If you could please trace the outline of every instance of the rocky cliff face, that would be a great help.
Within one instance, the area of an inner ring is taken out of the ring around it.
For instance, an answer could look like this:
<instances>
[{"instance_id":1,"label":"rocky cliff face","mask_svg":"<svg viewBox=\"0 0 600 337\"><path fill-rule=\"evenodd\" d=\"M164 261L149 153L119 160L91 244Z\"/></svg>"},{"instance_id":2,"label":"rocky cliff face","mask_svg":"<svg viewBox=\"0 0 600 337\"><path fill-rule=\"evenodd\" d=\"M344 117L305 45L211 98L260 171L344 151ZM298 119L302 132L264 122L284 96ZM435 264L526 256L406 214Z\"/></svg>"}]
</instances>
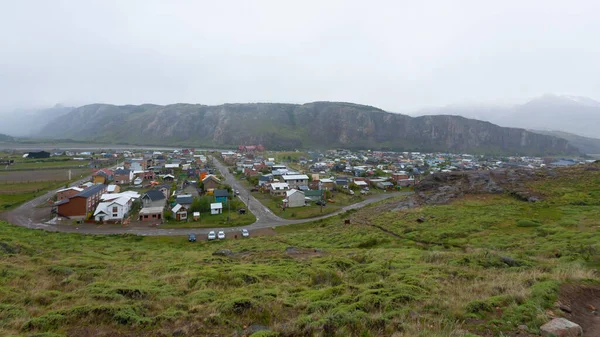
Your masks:
<instances>
[{"instance_id":1,"label":"rocky cliff face","mask_svg":"<svg viewBox=\"0 0 600 337\"><path fill-rule=\"evenodd\" d=\"M41 136L56 138L119 143L169 145L211 146L224 147L260 143L270 149L325 148L339 147L359 149L376 149L521 154L564 154L577 152L565 139L532 133L522 129L504 128L485 122L454 116L426 116L413 118L405 115L388 113L377 108L349 103L316 102L301 105L287 104L228 104L217 106L194 105L190 104L123 106L97 104L80 107L48 124L41 132Z\"/></svg>"}]
</instances>

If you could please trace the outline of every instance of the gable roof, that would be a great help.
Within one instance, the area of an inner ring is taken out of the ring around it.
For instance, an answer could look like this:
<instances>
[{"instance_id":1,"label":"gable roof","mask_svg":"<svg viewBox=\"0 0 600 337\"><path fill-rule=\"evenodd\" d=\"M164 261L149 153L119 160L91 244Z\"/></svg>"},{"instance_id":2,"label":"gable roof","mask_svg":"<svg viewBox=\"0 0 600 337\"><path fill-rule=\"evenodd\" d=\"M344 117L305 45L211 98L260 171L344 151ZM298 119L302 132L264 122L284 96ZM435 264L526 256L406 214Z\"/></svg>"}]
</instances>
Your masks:
<instances>
[{"instance_id":1,"label":"gable roof","mask_svg":"<svg viewBox=\"0 0 600 337\"><path fill-rule=\"evenodd\" d=\"M163 193L161 191L153 189L146 192L142 197L142 198L146 197L153 201L155 201L165 199L165 197Z\"/></svg>"},{"instance_id":2,"label":"gable roof","mask_svg":"<svg viewBox=\"0 0 600 337\"><path fill-rule=\"evenodd\" d=\"M176 196L176 202L182 204L192 204L194 200L194 197L190 195L178 195L180 196Z\"/></svg>"},{"instance_id":3,"label":"gable roof","mask_svg":"<svg viewBox=\"0 0 600 337\"><path fill-rule=\"evenodd\" d=\"M129 175L132 171L128 169L118 169L114 171L114 174L127 175Z\"/></svg>"},{"instance_id":4,"label":"gable roof","mask_svg":"<svg viewBox=\"0 0 600 337\"><path fill-rule=\"evenodd\" d=\"M284 180L307 180L310 178L306 175L283 175L282 178Z\"/></svg>"},{"instance_id":5,"label":"gable roof","mask_svg":"<svg viewBox=\"0 0 600 337\"><path fill-rule=\"evenodd\" d=\"M221 209L223 208L222 203L211 203L211 209Z\"/></svg>"},{"instance_id":6,"label":"gable roof","mask_svg":"<svg viewBox=\"0 0 600 337\"><path fill-rule=\"evenodd\" d=\"M74 196L72 197L89 197L101 191L105 188L105 185L101 184L97 184L85 189Z\"/></svg>"},{"instance_id":7,"label":"gable roof","mask_svg":"<svg viewBox=\"0 0 600 337\"><path fill-rule=\"evenodd\" d=\"M321 190L306 190L308 191L304 191L306 197L307 196L322 196L322 194L323 194Z\"/></svg>"},{"instance_id":8,"label":"gable roof","mask_svg":"<svg viewBox=\"0 0 600 337\"><path fill-rule=\"evenodd\" d=\"M229 192L227 190L223 189L218 189L214 191L214 196L217 197L227 197L229 196Z\"/></svg>"},{"instance_id":9,"label":"gable roof","mask_svg":"<svg viewBox=\"0 0 600 337\"><path fill-rule=\"evenodd\" d=\"M178 204L176 205L172 208L172 212L176 213L181 209L184 207L180 204Z\"/></svg>"},{"instance_id":10,"label":"gable roof","mask_svg":"<svg viewBox=\"0 0 600 337\"><path fill-rule=\"evenodd\" d=\"M207 175L202 181L203 183L209 179L215 181L215 182L220 183L220 181L216 176L212 175Z\"/></svg>"},{"instance_id":11,"label":"gable roof","mask_svg":"<svg viewBox=\"0 0 600 337\"><path fill-rule=\"evenodd\" d=\"M296 193L299 193L303 195L304 197L304 192L294 189L293 189L286 191L286 196L288 197Z\"/></svg>"}]
</instances>

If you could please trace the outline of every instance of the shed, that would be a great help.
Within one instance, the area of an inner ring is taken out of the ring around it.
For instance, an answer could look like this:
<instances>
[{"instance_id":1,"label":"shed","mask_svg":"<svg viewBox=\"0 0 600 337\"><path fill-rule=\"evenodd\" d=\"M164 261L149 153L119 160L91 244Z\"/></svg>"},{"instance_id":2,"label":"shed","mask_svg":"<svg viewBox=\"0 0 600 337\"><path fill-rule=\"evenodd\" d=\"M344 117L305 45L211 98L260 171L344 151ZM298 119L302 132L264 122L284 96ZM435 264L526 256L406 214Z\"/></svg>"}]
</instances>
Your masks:
<instances>
[{"instance_id":1,"label":"shed","mask_svg":"<svg viewBox=\"0 0 600 337\"><path fill-rule=\"evenodd\" d=\"M220 214L222 214L223 208L223 207L222 203L218 202L220 203L211 203L211 215Z\"/></svg>"}]
</instances>

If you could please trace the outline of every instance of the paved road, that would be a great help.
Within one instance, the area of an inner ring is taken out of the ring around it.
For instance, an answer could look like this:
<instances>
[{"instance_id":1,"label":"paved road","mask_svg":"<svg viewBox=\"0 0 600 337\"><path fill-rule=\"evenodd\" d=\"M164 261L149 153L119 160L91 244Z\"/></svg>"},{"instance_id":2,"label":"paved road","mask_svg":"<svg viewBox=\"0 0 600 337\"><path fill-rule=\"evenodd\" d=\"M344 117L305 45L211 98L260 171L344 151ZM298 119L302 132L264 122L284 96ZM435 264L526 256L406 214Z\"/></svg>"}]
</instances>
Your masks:
<instances>
[{"instance_id":1,"label":"paved road","mask_svg":"<svg viewBox=\"0 0 600 337\"><path fill-rule=\"evenodd\" d=\"M43 223L35 219L47 218L50 211L50 208L35 208L45 202L54 195L56 191L49 192L26 203L8 212L0 213L0 219L21 226L34 229L41 229L50 231L82 233L87 234L132 234L148 236L176 236L187 235L192 232L198 235L206 235L210 231L239 232L243 227L251 231L257 229L270 228L313 221L334 216L349 210L361 208L369 204L393 197L412 194L412 192L398 192L378 194L358 203L346 206L335 212L316 218L294 220L284 219L274 214L251 194L229 171L223 164L211 157L214 164L225 178L225 182L240 192L239 197L256 217L257 221L250 225L239 227L193 228L178 228L168 229L146 226L134 226L82 224L77 226L70 224L54 224L49 222ZM89 181L90 176L70 185L75 186L85 181Z\"/></svg>"}]
</instances>

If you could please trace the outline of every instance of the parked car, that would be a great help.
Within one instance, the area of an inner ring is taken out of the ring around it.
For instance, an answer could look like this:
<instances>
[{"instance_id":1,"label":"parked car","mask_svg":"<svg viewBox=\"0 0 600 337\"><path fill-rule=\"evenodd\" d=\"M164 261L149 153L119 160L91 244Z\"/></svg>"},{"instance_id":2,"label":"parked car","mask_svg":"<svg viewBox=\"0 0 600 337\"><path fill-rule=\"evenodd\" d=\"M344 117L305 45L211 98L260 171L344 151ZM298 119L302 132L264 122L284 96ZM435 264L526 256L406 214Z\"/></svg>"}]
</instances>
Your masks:
<instances>
[{"instance_id":1,"label":"parked car","mask_svg":"<svg viewBox=\"0 0 600 337\"><path fill-rule=\"evenodd\" d=\"M254 192L258 192L259 190L259 188L258 187L254 187L249 191Z\"/></svg>"},{"instance_id":2,"label":"parked car","mask_svg":"<svg viewBox=\"0 0 600 337\"><path fill-rule=\"evenodd\" d=\"M247 229L243 229L241 230L242 236L243 237L249 237L249 233Z\"/></svg>"},{"instance_id":3,"label":"parked car","mask_svg":"<svg viewBox=\"0 0 600 337\"><path fill-rule=\"evenodd\" d=\"M190 242L196 242L196 238L195 234L191 233L190 235L189 233L188 240Z\"/></svg>"},{"instance_id":4,"label":"parked car","mask_svg":"<svg viewBox=\"0 0 600 337\"><path fill-rule=\"evenodd\" d=\"M208 240L214 240L216 239L216 235L214 231L210 231L208 234Z\"/></svg>"},{"instance_id":5,"label":"parked car","mask_svg":"<svg viewBox=\"0 0 600 337\"><path fill-rule=\"evenodd\" d=\"M239 195L240 194L239 190L235 190L235 195Z\"/></svg>"},{"instance_id":6,"label":"parked car","mask_svg":"<svg viewBox=\"0 0 600 337\"><path fill-rule=\"evenodd\" d=\"M349 190L349 194L353 196L354 194L355 196L355 192L353 190Z\"/></svg>"},{"instance_id":7,"label":"parked car","mask_svg":"<svg viewBox=\"0 0 600 337\"><path fill-rule=\"evenodd\" d=\"M239 209L238 211L240 215L246 214L246 209Z\"/></svg>"},{"instance_id":8,"label":"parked car","mask_svg":"<svg viewBox=\"0 0 600 337\"><path fill-rule=\"evenodd\" d=\"M362 189L360 193L363 195L365 195L369 194L369 191L363 190Z\"/></svg>"},{"instance_id":9,"label":"parked car","mask_svg":"<svg viewBox=\"0 0 600 337\"><path fill-rule=\"evenodd\" d=\"M324 201L318 201L317 200L316 205L322 206L326 206L326 202Z\"/></svg>"},{"instance_id":10,"label":"parked car","mask_svg":"<svg viewBox=\"0 0 600 337\"><path fill-rule=\"evenodd\" d=\"M225 235L224 231L219 231L218 234L218 239L225 239Z\"/></svg>"}]
</instances>

